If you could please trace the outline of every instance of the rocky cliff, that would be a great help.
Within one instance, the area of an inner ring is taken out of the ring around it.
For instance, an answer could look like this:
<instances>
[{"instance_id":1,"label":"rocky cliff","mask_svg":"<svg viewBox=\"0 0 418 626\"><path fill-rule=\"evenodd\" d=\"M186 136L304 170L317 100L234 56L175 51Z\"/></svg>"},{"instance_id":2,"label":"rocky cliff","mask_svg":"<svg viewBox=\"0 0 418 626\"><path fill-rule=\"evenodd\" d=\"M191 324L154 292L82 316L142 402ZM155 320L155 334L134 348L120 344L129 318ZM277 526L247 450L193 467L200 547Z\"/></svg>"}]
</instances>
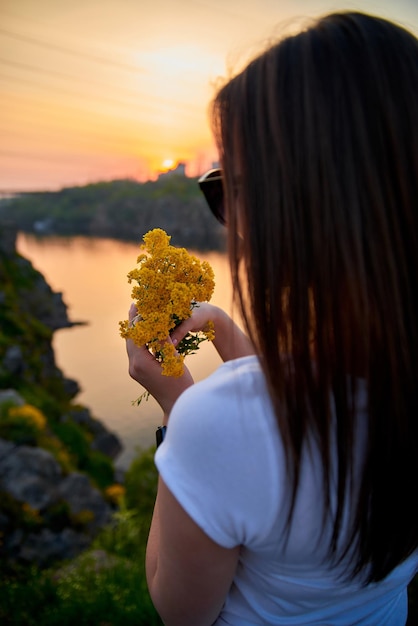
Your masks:
<instances>
[{"instance_id":1,"label":"rocky cliff","mask_svg":"<svg viewBox=\"0 0 418 626\"><path fill-rule=\"evenodd\" d=\"M53 560L73 557L87 546L100 528L109 521L116 499L110 495L121 492L115 486L121 476L115 476L113 460L121 450L119 439L85 408L73 402L79 390L78 382L65 378L56 365L52 344L53 331L71 325L62 294L53 292L41 274L35 270L29 261L16 252L16 230L12 223L1 223L0 228L0 557L20 562L35 562L40 565L47 565Z\"/></svg>"}]
</instances>

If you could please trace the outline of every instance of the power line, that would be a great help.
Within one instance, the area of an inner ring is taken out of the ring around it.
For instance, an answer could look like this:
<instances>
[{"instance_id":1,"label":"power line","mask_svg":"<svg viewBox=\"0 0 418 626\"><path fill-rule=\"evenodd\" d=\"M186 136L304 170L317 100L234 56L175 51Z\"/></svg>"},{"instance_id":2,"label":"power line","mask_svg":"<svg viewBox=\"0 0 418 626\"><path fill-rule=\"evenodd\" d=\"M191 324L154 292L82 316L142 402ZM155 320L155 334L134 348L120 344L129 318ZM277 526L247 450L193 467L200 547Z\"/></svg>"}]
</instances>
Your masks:
<instances>
[{"instance_id":1,"label":"power line","mask_svg":"<svg viewBox=\"0 0 418 626\"><path fill-rule=\"evenodd\" d=\"M35 73L36 77L31 81L30 77L8 76L2 75L5 80L38 85L42 89L46 88L64 93L70 94L79 101L72 104L63 103L61 107L55 110L50 106L45 106L46 100L41 94L41 99L35 99L35 110L28 101L21 104L22 108L31 107L29 112L23 115L20 120L22 126L30 123L31 131L36 132L34 125L39 129L40 125L36 120L37 106L48 112L48 120L52 125L48 129L51 134L60 132L58 128L60 115L64 122L65 110L83 110L87 113L92 113L91 108L80 105L80 95L84 100L84 104L93 97L76 90L71 91L73 82L83 83L82 79L56 71L3 59L0 63L21 70ZM8 28L0 28L0 35L49 50L59 52L89 61L135 73L144 72L144 68L119 62L114 59L76 50L71 44L66 46L56 44L40 35L33 37ZM180 114L179 109L190 115L194 108L188 103L179 103L165 99L159 99L155 106L151 106L151 101L157 101L155 97L149 97L144 94L126 90L100 82L95 78L87 83L108 89L111 95L122 95L142 99L137 105L122 99L94 96L102 101L107 101L125 107L134 107L139 111L144 108L144 100L147 108L151 108L157 115L164 104L171 104ZM74 126L69 129L69 120L65 120L66 127L73 135L74 141L107 144L110 149L116 150L118 145L136 148L138 153L147 146L155 146L162 145L163 141L144 141L139 138L136 142L131 133L125 135L126 139L120 140L113 140L106 132L99 135L99 126L96 126L98 132L94 134L94 120L84 129ZM42 160L58 167L69 167L69 163L74 163L78 157L67 152L60 154L51 152L43 156L27 151L22 147L21 151L13 149L0 151L0 156L13 160L28 160L27 168ZM66 82L63 86L52 85L48 87L46 79L42 83L42 76L50 76ZM106 121L114 118L116 114L108 112L95 111L95 120L99 121L100 117ZM18 109L14 107L10 114L19 115ZM52 137L51 148L58 145ZM134 133L137 119L133 118L133 125ZM2 115L3 123L7 123L6 116ZM80 146L80 154L87 152ZM176 112L168 114L172 117L177 116ZM18 89L11 89L12 93L18 93ZM25 135L17 133L17 139ZM127 120L133 116L124 115ZM129 153L127 158L136 156ZM81 48L86 50L86 44Z\"/></svg>"},{"instance_id":2,"label":"power line","mask_svg":"<svg viewBox=\"0 0 418 626\"><path fill-rule=\"evenodd\" d=\"M45 126L44 124L40 124L36 118L34 118L32 108L30 108L29 114L25 115L18 114L18 121L21 126L27 123L31 124L31 129L47 130L53 132L58 132L62 135L62 118L56 115L54 110L51 111L48 107L41 107L48 115L48 122L52 122L55 121L57 126ZM87 135L99 139L103 137L103 127L93 125L89 122L87 130L79 126L69 126L67 121L65 121L65 130L74 133L87 133ZM12 111L12 116L16 112ZM95 128L98 132L93 132ZM25 104L20 105L25 107Z\"/></svg>"},{"instance_id":3,"label":"power line","mask_svg":"<svg viewBox=\"0 0 418 626\"><path fill-rule=\"evenodd\" d=\"M46 70L40 67L9 60L0 57L0 64L20 69L41 75L53 76L66 81L71 80L84 84L87 82L76 77L63 73L51 70ZM139 98L147 98L148 101L152 100L161 103L166 103L172 105L174 101L163 98L159 98L151 96L143 92L136 92L117 87L118 93L125 93L137 100L137 107ZM103 87L110 91L114 91L115 87L116 86L93 80L89 80L87 84L99 85L97 86ZM35 85L40 83L35 83L29 79L20 79L14 76L12 77L6 77L9 79L7 80L31 82ZM192 110L195 109L189 103L178 102L178 106Z\"/></svg>"},{"instance_id":4,"label":"power line","mask_svg":"<svg viewBox=\"0 0 418 626\"><path fill-rule=\"evenodd\" d=\"M77 161L78 157L76 155L71 158L65 158L59 157L59 160L55 157L42 156L37 153L35 154L28 153L10 150L0 150L0 157L23 159L29 159L35 161L45 161L51 163L51 162L57 165L66 163L62 163L66 161L68 166L68 162L73 162Z\"/></svg>"},{"instance_id":5,"label":"power line","mask_svg":"<svg viewBox=\"0 0 418 626\"><path fill-rule=\"evenodd\" d=\"M96 95L92 95L56 86L46 86L34 80L12 76L8 76L0 75L8 81L34 85L38 87L54 91L60 93L84 99L88 97L90 102L92 100L100 101L101 103L105 102L116 105L119 107L134 109L139 112L146 110L155 112L157 108L163 107L167 104L172 108L178 109L180 111L176 115L184 114L190 117L190 111L183 111L183 104L177 104L173 101L169 101L165 100L156 105L151 105L141 102L127 102L106 96Z\"/></svg>"},{"instance_id":6,"label":"power line","mask_svg":"<svg viewBox=\"0 0 418 626\"><path fill-rule=\"evenodd\" d=\"M182 5L187 8L185 13L189 16L191 12L196 12L196 8L202 10L207 14L215 12L220 24L225 24L226 21L235 23L240 22L248 22L251 26L255 23L265 24L263 20L260 20L259 13L259 6L255 12L243 12L241 6L239 12L231 11L229 7L225 9L225 2L221 2L217 5L213 2L207 2L200 0L177 0L172 5L175 9L176 15L181 12L177 5ZM21 22L25 22L33 26L49 27L46 21L32 18L11 12L4 11L3 7L0 7L0 14L2 14L7 18L17 19ZM202 18L199 22L198 29L202 35L210 36L211 41L224 41L223 37L220 38L218 29L213 29L208 23L206 19ZM131 37L127 40L136 46L138 42ZM140 2L137 6L140 7Z\"/></svg>"},{"instance_id":7,"label":"power line","mask_svg":"<svg viewBox=\"0 0 418 626\"><path fill-rule=\"evenodd\" d=\"M103 83L95 81L84 81L74 77L51 70L46 70L42 68L15 61L11 61L7 59L0 58L0 64L24 70L37 74L49 76L53 76L66 81L75 81L83 84L96 85L103 87L109 90L114 90L114 86L106 85ZM116 100L123 106L134 106L138 107L140 98L145 98L149 100L157 102L157 106L166 105L182 109L186 108L190 111L196 113L196 109L189 104L173 100L173 99L150 97L146 94L142 92L138 92L122 89L118 87L118 93L125 93L131 97L135 98L135 102L125 102L121 100ZM38 86L43 86L39 83L26 78L20 78L17 76L5 76L3 73L3 79L15 82L22 82ZM53 86L52 88L57 90L62 88ZM108 96L97 96L101 98ZM113 97L111 101L115 101ZM75 95L81 95L76 93Z\"/></svg>"},{"instance_id":8,"label":"power line","mask_svg":"<svg viewBox=\"0 0 418 626\"><path fill-rule=\"evenodd\" d=\"M60 132L62 132L62 123L65 123L66 130L73 130L74 128L70 129L68 125L68 120L63 118L57 114L57 109L45 106L43 102L31 97L31 102L18 102L19 107L29 109L29 113L27 116L23 116L18 113L15 107L12 111L8 112L8 116L16 114L18 115L19 124L20 123L28 122L32 124L37 122L36 118L34 118L34 110L33 103L36 102L36 107L48 114L48 120L53 120L54 118L59 126L60 124ZM66 110L76 111L79 112L80 108L76 106L66 105L65 106ZM88 126L89 130L94 127L89 121ZM101 114L102 117L108 117L108 114ZM137 119L133 120L133 124L138 123ZM103 127L95 127L100 131L101 131ZM95 113L95 120L99 116Z\"/></svg>"},{"instance_id":9,"label":"power line","mask_svg":"<svg viewBox=\"0 0 418 626\"><path fill-rule=\"evenodd\" d=\"M140 137L129 140L122 136L119 138L113 138L104 134L100 134L75 128L70 130L77 135L73 137L78 143L83 142L95 145L98 143L113 149L121 149L126 148L139 150L147 146L152 147L156 146L156 140L146 141ZM40 124L36 124L36 128L32 128L34 132L40 131L45 132L49 132L53 135L59 134L59 142L62 138L62 132L59 128L57 129ZM28 139L26 133L21 133L14 131L10 131L8 128L4 129L0 128L0 133L6 133L10 134L16 138Z\"/></svg>"},{"instance_id":10,"label":"power line","mask_svg":"<svg viewBox=\"0 0 418 626\"><path fill-rule=\"evenodd\" d=\"M89 122L87 128L79 125L69 125L68 120L65 120L65 129L67 136L78 142L83 141L92 144L102 144L114 149L121 149L126 148L137 151L145 148L148 150L164 143L163 140L157 143L155 139L150 140L146 140L141 136L141 132L135 131L135 124L131 125L133 129L127 138L126 130L123 134L119 132L114 136L107 134L107 127L96 126ZM56 115L56 111L40 104L40 107L48 116L46 120L49 124L40 123L34 115L33 108L29 103L19 103L19 106L27 109L28 113L22 114L13 109L8 115L9 121L11 116L16 116L20 127L25 129L29 124L29 129L34 133L47 131L53 135L59 134L61 142L63 133L62 124L62 118ZM4 131L10 133L10 129L8 126ZM15 137L20 135L14 131Z\"/></svg>"},{"instance_id":11,"label":"power line","mask_svg":"<svg viewBox=\"0 0 418 626\"><path fill-rule=\"evenodd\" d=\"M0 33L10 38L43 47L44 48L57 51L105 65L112 65L121 69L137 73L142 73L146 71L142 68L123 63L118 62L112 59L75 51L71 49L44 41L6 29L0 28Z\"/></svg>"}]
</instances>

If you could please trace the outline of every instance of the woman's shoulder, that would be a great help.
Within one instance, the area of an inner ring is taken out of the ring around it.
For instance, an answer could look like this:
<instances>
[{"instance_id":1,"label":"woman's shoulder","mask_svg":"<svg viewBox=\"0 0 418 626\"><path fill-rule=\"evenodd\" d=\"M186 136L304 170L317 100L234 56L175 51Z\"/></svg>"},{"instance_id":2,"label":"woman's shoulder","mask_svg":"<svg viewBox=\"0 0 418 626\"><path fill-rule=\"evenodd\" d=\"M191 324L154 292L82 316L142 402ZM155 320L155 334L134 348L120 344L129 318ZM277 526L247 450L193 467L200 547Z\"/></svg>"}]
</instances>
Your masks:
<instances>
[{"instance_id":1,"label":"woman's shoulder","mask_svg":"<svg viewBox=\"0 0 418 626\"><path fill-rule=\"evenodd\" d=\"M166 437L155 457L157 467L165 483L182 506L213 540L225 547L232 547L245 541L250 544L265 536L274 522L281 499L281 477L285 473L284 456L274 415L268 408L269 399L265 389L259 363L255 357L246 357L224 363L209 377L187 389L178 399L170 415Z\"/></svg>"},{"instance_id":2,"label":"woman's shoulder","mask_svg":"<svg viewBox=\"0 0 418 626\"><path fill-rule=\"evenodd\" d=\"M188 404L198 402L201 409L212 408L218 406L232 405L257 399L261 396L265 398L267 392L265 381L258 358L254 356L247 356L237 359L228 361L219 366L213 373L206 378L197 382L182 394L176 404L180 404L184 410Z\"/></svg>"},{"instance_id":3,"label":"woman's shoulder","mask_svg":"<svg viewBox=\"0 0 418 626\"><path fill-rule=\"evenodd\" d=\"M223 429L227 423L229 429L234 429L237 436L239 432L246 435L256 427L260 434L264 427L270 430L276 423L265 381L258 358L254 356L247 356L224 363L208 377L184 391L175 404L170 417L170 423L186 425L201 430L206 428L213 433L218 429Z\"/></svg>"},{"instance_id":4,"label":"woman's shoulder","mask_svg":"<svg viewBox=\"0 0 418 626\"><path fill-rule=\"evenodd\" d=\"M221 392L225 390L229 392L234 391L236 388L240 393L260 388L261 387L265 388L265 380L258 357L255 355L250 355L222 363L213 373L206 378L198 382L194 386L194 390L200 393L204 391L206 388L210 389L217 388Z\"/></svg>"}]
</instances>

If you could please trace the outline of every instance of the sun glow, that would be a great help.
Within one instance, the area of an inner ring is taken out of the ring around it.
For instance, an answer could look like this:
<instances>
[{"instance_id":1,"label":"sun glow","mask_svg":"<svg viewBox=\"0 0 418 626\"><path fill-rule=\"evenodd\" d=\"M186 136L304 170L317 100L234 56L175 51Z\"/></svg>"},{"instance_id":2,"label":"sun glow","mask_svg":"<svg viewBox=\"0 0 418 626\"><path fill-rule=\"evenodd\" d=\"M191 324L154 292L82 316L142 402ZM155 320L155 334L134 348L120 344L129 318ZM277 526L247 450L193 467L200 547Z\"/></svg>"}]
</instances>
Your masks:
<instances>
[{"instance_id":1,"label":"sun glow","mask_svg":"<svg viewBox=\"0 0 418 626\"><path fill-rule=\"evenodd\" d=\"M162 169L166 171L172 169L175 163L173 159L165 159L162 163Z\"/></svg>"},{"instance_id":2,"label":"sun glow","mask_svg":"<svg viewBox=\"0 0 418 626\"><path fill-rule=\"evenodd\" d=\"M0 6L15 7L1 17L1 52L18 63L8 73L0 76L1 102L0 137L0 192L49 190L107 180L132 179L140 181L154 180L184 164L187 177L198 177L220 159L212 131L211 103L219 88L268 45L313 18L346 4L341 0L282 0L264 0L261 12L259 0L200 2L120 2L106 0L106 11L98 11L99 0L71 2L71 12L62 3L51 0L0 0ZM362 0L362 10L369 6L372 13L379 4L385 16L412 27L418 33L418 0Z\"/></svg>"}]
</instances>

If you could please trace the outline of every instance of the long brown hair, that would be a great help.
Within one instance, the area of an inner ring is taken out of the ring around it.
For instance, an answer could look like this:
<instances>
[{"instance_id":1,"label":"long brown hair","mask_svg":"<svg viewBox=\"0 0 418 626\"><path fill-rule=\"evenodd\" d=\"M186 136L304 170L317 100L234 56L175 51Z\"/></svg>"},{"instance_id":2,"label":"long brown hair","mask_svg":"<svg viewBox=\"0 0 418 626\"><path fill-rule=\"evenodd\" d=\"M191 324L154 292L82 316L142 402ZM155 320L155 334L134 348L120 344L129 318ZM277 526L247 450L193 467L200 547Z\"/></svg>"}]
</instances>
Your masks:
<instances>
[{"instance_id":1,"label":"long brown hair","mask_svg":"<svg viewBox=\"0 0 418 626\"><path fill-rule=\"evenodd\" d=\"M356 553L348 574L367 572L367 581L379 581L418 547L418 520L416 492L418 469L418 46L417 38L392 22L359 13L338 13L324 17L307 29L272 46L220 90L214 102L213 121L224 173L232 274L250 336L258 350L287 452L293 495L289 513L289 524L297 489L302 448L308 433L314 433L323 459L326 514L331 514L330 456L331 426L335 418L338 461L337 507L334 516L330 552L336 555L346 498L350 497L356 417L356 379L366 380L368 404L368 439L360 488L352 502L351 531L343 557L354 544Z\"/></svg>"}]
</instances>

